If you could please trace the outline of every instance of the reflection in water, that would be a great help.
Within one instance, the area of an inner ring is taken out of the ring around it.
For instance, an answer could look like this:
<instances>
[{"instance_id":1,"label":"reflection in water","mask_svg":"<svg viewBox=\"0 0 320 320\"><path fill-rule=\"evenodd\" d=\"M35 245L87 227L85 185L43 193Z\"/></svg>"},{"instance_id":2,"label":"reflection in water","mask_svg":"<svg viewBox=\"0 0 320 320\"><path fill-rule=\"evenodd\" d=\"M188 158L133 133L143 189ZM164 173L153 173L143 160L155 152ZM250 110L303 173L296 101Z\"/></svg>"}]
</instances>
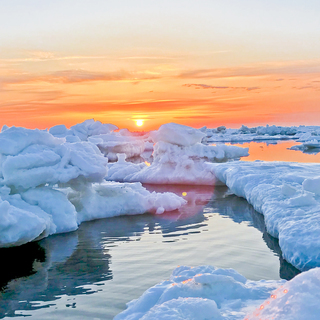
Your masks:
<instances>
[{"instance_id":1,"label":"reflection in water","mask_svg":"<svg viewBox=\"0 0 320 320\"><path fill-rule=\"evenodd\" d=\"M287 161L291 162L314 163L320 163L320 153L308 152L304 152L288 149L293 146L301 144L293 141L277 141L271 142L273 141L255 142L256 141L248 143L232 143L232 145L249 148L249 156L240 158L243 161L253 161L257 160L270 161Z\"/></svg>"},{"instance_id":2,"label":"reflection in water","mask_svg":"<svg viewBox=\"0 0 320 320\"><path fill-rule=\"evenodd\" d=\"M290 280L291 279L301 272L285 260L282 256L282 252L279 243L278 239L273 237L267 233L263 215L255 211L253 207L244 199L238 197L234 195L231 195L224 199L216 199L214 204L219 210L222 215L227 216L237 223L247 222L251 226L257 229L262 233L262 237L265 242L270 250L276 254L279 258L280 264L280 269L279 274L282 279ZM228 207L223 203L226 198L228 201Z\"/></svg>"},{"instance_id":3,"label":"reflection in water","mask_svg":"<svg viewBox=\"0 0 320 320\"><path fill-rule=\"evenodd\" d=\"M83 223L76 232L52 236L37 243L32 243L19 248L5 249L0 250L2 261L8 261L7 272L1 274L0 318L24 314L36 317L36 310L48 311L50 319L59 319L65 312L85 308L86 312L77 317L72 313L67 315L75 319L86 319L99 318L95 307L87 306L83 307L79 301L80 297L94 294L95 301L103 313L103 318L109 319L125 308L125 303L139 296L143 291L168 276L174 267L182 263L191 265L210 264L220 267L234 267L240 271L247 270L246 276L272 278L267 274L271 258L273 266L277 259L274 254L280 257L280 276L289 279L299 272L281 258L281 252L277 240L266 233L263 216L257 213L245 200L229 194L227 187L157 186L147 185L148 190L160 192L170 191L183 196L188 200L187 206L173 212L160 215L147 214L138 216L122 216ZM53 311L58 308L60 313L54 318ZM265 248L265 242L272 252ZM253 242L257 247L252 247Z\"/></svg>"},{"instance_id":4,"label":"reflection in water","mask_svg":"<svg viewBox=\"0 0 320 320\"><path fill-rule=\"evenodd\" d=\"M286 280L290 280L300 273L301 273L301 271L297 269L292 265L285 260L282 256L282 253L280 248L278 239L273 237L269 234L265 230L263 234L263 238L269 248L279 256L280 264L280 269L279 273L281 278Z\"/></svg>"},{"instance_id":5,"label":"reflection in water","mask_svg":"<svg viewBox=\"0 0 320 320\"><path fill-rule=\"evenodd\" d=\"M74 296L82 294L90 294L94 292L89 288L83 286L101 281L111 279L112 275L109 265L110 255L92 240L90 236L89 236L82 231L56 235L45 239L37 243L31 243L22 247L9 249L7 254L13 261L20 260L15 267L21 269L22 264L24 267L24 258L33 253L29 248L38 247L37 252L42 252L41 261L38 254L31 256L26 259L27 263L32 266L32 271L21 276L28 278L15 279L2 288L0 304L0 317L7 316L14 316L16 310L34 310L49 307L56 300L62 295ZM51 302L51 303L39 303L34 301ZM24 252L22 257L18 255ZM82 237L84 242L80 242ZM79 236L80 243L78 243ZM29 262L33 259L32 263Z\"/></svg>"},{"instance_id":6,"label":"reflection in water","mask_svg":"<svg viewBox=\"0 0 320 320\"><path fill-rule=\"evenodd\" d=\"M45 261L45 251L38 243L34 242L35 243L29 243L22 246L11 248L4 248L0 249L1 265L0 286L0 290L3 291L8 282L13 279L30 276L36 273L36 268L37 264Z\"/></svg>"}]
</instances>

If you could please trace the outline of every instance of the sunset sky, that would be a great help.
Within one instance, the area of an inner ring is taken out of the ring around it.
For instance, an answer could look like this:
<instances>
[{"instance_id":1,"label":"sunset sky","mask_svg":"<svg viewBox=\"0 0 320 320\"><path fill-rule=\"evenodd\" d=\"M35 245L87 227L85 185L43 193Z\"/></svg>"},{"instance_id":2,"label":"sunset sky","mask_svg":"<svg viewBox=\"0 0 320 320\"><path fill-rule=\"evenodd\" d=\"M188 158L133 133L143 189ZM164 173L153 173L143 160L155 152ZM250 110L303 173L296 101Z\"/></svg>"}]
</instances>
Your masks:
<instances>
[{"instance_id":1,"label":"sunset sky","mask_svg":"<svg viewBox=\"0 0 320 320\"><path fill-rule=\"evenodd\" d=\"M251 126L270 124L285 125L308 124L320 124L320 0L227 0L223 1L209 0L160 0L117 0L53 0L0 0L0 127L5 124L33 128L46 128L63 123L70 126L90 118L133 130L139 130L134 120L144 120L143 130L157 129L161 124L171 121L196 127L224 125L228 127L239 127L242 123Z\"/></svg>"}]
</instances>

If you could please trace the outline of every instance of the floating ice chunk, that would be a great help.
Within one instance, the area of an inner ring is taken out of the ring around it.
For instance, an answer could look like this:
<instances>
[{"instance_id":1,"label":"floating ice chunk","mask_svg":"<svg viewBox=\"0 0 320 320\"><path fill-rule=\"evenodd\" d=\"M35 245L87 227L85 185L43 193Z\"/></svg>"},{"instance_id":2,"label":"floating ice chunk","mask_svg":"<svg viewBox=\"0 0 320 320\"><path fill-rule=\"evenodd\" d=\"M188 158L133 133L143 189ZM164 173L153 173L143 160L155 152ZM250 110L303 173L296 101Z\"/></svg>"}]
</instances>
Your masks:
<instances>
[{"instance_id":1,"label":"floating ice chunk","mask_svg":"<svg viewBox=\"0 0 320 320\"><path fill-rule=\"evenodd\" d=\"M320 269L318 268L302 273L289 281L282 280L278 281L249 281L231 269L218 269L208 266L195 267L197 268L181 267L175 269L169 281L164 281L145 291L141 297L128 303L127 309L116 316L115 320L179 319L190 320L199 319L222 320L249 320L270 319L281 320L285 319L296 320L306 319L311 320L318 320L320 312Z\"/></svg>"},{"instance_id":2,"label":"floating ice chunk","mask_svg":"<svg viewBox=\"0 0 320 320\"><path fill-rule=\"evenodd\" d=\"M174 123L168 123L163 125L156 131L150 132L150 136L155 143L161 141L166 142L177 145L184 146L190 146L195 144L201 141L206 135L199 130L186 126Z\"/></svg>"},{"instance_id":3,"label":"floating ice chunk","mask_svg":"<svg viewBox=\"0 0 320 320\"><path fill-rule=\"evenodd\" d=\"M284 281L249 281L234 270L230 269L215 269L214 267L204 266L193 268L183 266L175 269L169 280L162 282L147 290L139 299L128 302L126 310L116 316L114 320L163 319L175 319L173 315L180 319L188 320L201 319L221 320L226 319L230 320L243 319L246 313L248 307L252 309L258 304L269 297L272 291L286 282Z\"/></svg>"},{"instance_id":4,"label":"floating ice chunk","mask_svg":"<svg viewBox=\"0 0 320 320\"><path fill-rule=\"evenodd\" d=\"M179 208L187 202L184 199L172 193L157 193L148 191L139 183L128 183L107 182L100 184L94 184L79 192L73 191L69 193L69 198L78 210L78 222L79 224L84 221L121 215L140 214L147 212L162 213L165 211L171 211Z\"/></svg>"},{"instance_id":5,"label":"floating ice chunk","mask_svg":"<svg viewBox=\"0 0 320 320\"><path fill-rule=\"evenodd\" d=\"M225 161L229 159L239 158L248 155L248 148L243 148L232 146L221 145L213 146L207 146L200 143L196 143L191 146L184 146L173 144L167 142L159 141L154 145L153 162L150 166L143 164L135 164L119 161L110 167L107 180L148 183L155 184L185 184L212 185L216 183L216 179L206 161Z\"/></svg>"},{"instance_id":6,"label":"floating ice chunk","mask_svg":"<svg viewBox=\"0 0 320 320\"><path fill-rule=\"evenodd\" d=\"M288 149L293 150L299 150L308 152L313 151L315 151L315 153L319 152L318 149L320 150L320 139L319 140L315 139L305 141L303 137L298 140L299 141L304 141L299 145L295 145ZM312 135L309 132L310 136ZM309 136L308 137L309 139Z\"/></svg>"},{"instance_id":7,"label":"floating ice chunk","mask_svg":"<svg viewBox=\"0 0 320 320\"><path fill-rule=\"evenodd\" d=\"M214 175L207 167L207 163L203 161L195 161L185 156L179 159L179 162L158 162L155 160L149 167L146 163L136 164L125 162L118 162L109 165L107 180L112 180L122 182L138 182L154 184L187 184L208 185L212 185L217 181Z\"/></svg>"},{"instance_id":8,"label":"floating ice chunk","mask_svg":"<svg viewBox=\"0 0 320 320\"><path fill-rule=\"evenodd\" d=\"M315 139L309 141L307 141L303 143L303 145L306 149L319 148L320 148L320 141L319 141Z\"/></svg>"}]
</instances>

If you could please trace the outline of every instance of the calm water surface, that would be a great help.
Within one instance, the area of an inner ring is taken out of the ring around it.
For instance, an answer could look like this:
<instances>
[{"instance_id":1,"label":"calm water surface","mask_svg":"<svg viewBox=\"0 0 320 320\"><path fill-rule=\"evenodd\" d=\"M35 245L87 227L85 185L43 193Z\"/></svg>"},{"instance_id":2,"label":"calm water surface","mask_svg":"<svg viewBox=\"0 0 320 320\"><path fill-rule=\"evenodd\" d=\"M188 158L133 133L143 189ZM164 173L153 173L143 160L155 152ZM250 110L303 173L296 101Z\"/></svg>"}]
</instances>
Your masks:
<instances>
[{"instance_id":1,"label":"calm water surface","mask_svg":"<svg viewBox=\"0 0 320 320\"><path fill-rule=\"evenodd\" d=\"M39 242L12 249L0 249L1 264L4 269L0 276L0 318L8 319L12 317L20 319L30 315L34 319L111 319L118 313L125 309L125 303L140 296L148 288L169 277L174 268L180 265L211 265L224 268L233 268L251 280L268 279L291 278L299 272L282 259L278 241L266 233L263 216L256 212L245 200L229 194L228 189L223 187L179 186L157 186L145 185L151 191L171 191L180 195L184 194L189 204L180 210L157 216L148 214L137 216L127 216L98 220L82 224L78 230L74 232L50 237ZM266 150L267 146L260 144L258 148ZM280 144L287 147L285 143Z\"/></svg>"},{"instance_id":2,"label":"calm water surface","mask_svg":"<svg viewBox=\"0 0 320 320\"><path fill-rule=\"evenodd\" d=\"M295 145L299 145L301 144L293 141L266 141L264 142L255 142L236 144L231 144L237 146L249 148L249 157L244 157L240 160L247 161L253 161L257 160L270 161L287 161L292 162L315 163L320 163L320 150L317 148L311 149L306 152L288 149Z\"/></svg>"}]
</instances>

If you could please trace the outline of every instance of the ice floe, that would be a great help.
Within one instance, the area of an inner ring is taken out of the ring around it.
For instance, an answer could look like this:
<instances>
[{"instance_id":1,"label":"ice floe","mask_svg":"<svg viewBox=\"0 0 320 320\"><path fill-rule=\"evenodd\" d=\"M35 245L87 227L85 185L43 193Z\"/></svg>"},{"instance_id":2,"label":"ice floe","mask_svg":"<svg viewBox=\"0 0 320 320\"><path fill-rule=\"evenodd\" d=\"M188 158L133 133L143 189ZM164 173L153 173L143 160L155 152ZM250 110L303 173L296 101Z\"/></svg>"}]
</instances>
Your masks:
<instances>
[{"instance_id":1,"label":"ice floe","mask_svg":"<svg viewBox=\"0 0 320 320\"><path fill-rule=\"evenodd\" d=\"M116 316L114 320L158 320L171 319L192 320L196 319L217 320L237 320L270 319L281 320L288 319L293 320L310 319L314 320L319 319L320 309L319 303L320 295L320 269L317 268L301 274L289 281L282 280L278 281L265 280L255 281L250 281L232 269L217 269L211 266L188 267L184 266L175 268L169 280L164 281L145 291L141 297L128 303L126 310Z\"/></svg>"},{"instance_id":2,"label":"ice floe","mask_svg":"<svg viewBox=\"0 0 320 320\"><path fill-rule=\"evenodd\" d=\"M174 210L185 204L185 200L171 193L156 194L148 192L140 183L130 184L122 184L105 181L108 159L101 151L98 146L87 139L104 135L117 127L110 125L106 125L90 120L68 129L63 126L56 126L50 130L57 137L46 131L12 127L4 127L0 135L0 247L5 247L18 245L45 237L52 234L72 231L77 229L79 224L83 221L123 214L140 214L146 212L153 212L160 214L166 211ZM144 140L139 140L142 144L144 149Z\"/></svg>"},{"instance_id":3,"label":"ice floe","mask_svg":"<svg viewBox=\"0 0 320 320\"><path fill-rule=\"evenodd\" d=\"M320 164L305 164L281 162L236 162L225 164L211 164L213 172L218 179L229 187L232 192L238 196L245 198L256 210L264 215L266 226L268 233L279 239L279 243L284 258L298 269L302 270L306 270L320 265L320 240L319 236L320 228Z\"/></svg>"},{"instance_id":4,"label":"ice floe","mask_svg":"<svg viewBox=\"0 0 320 320\"><path fill-rule=\"evenodd\" d=\"M221 162L242 157L248 155L248 148L243 148L235 146L229 146L222 144L215 146L206 145L201 143L204 135L202 131L189 127L173 123L162 125L158 131L151 132L150 136L155 143L153 153L153 161L150 166L146 164L134 164L126 161L124 156L119 155L118 162L109 165L109 169L108 180L132 182L138 181L143 183L160 184L185 184L212 185L216 183L215 175L208 168L209 162Z\"/></svg>"},{"instance_id":5,"label":"ice floe","mask_svg":"<svg viewBox=\"0 0 320 320\"><path fill-rule=\"evenodd\" d=\"M213 129L206 128L204 132L206 136L203 141L210 142L235 142L248 141L271 140L278 140L299 139L308 136L320 136L320 128L315 126L307 126L287 127L271 125L261 126L250 128L246 126L242 125L239 129L228 129L223 126Z\"/></svg>"}]
</instances>

